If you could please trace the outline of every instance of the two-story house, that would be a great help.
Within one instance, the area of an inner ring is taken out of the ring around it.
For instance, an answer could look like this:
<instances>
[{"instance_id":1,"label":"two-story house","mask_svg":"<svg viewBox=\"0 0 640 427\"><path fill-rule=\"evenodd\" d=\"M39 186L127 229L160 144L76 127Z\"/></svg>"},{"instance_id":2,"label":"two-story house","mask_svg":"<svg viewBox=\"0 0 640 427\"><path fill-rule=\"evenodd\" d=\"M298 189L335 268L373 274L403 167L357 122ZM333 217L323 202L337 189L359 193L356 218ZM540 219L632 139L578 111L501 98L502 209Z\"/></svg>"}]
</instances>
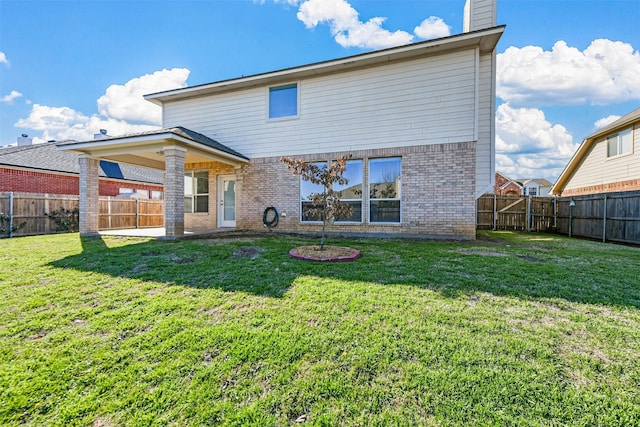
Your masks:
<instances>
[{"instance_id":1,"label":"two-story house","mask_svg":"<svg viewBox=\"0 0 640 427\"><path fill-rule=\"evenodd\" d=\"M93 216L97 195L94 182L100 158L165 170L165 220L167 237L181 236L185 229L211 229L229 227L246 230L263 230L263 211L273 205L281 215L277 230L314 234L321 226L303 213L314 189L289 172L280 157L294 157L311 162L326 162L341 156L351 156L347 166L348 186L344 189L354 213L348 218L340 218L332 227L333 232L344 234L411 236L475 239L476 198L493 188L494 174L496 46L505 26L496 26L496 0L466 0L464 32L457 35L302 66L147 95L146 99L162 107L163 129L146 133L63 145L59 148L79 153L83 191L81 195L81 234L97 233L97 221Z\"/></svg>"}]
</instances>

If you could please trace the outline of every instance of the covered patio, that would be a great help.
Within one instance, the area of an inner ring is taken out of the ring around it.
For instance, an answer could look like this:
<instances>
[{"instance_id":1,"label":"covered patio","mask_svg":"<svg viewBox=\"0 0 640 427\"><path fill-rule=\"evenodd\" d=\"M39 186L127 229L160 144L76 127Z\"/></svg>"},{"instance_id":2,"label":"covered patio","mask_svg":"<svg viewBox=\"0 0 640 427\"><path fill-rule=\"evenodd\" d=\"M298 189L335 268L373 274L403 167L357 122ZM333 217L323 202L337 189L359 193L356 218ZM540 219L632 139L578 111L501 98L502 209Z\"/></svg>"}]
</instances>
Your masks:
<instances>
[{"instance_id":1,"label":"covered patio","mask_svg":"<svg viewBox=\"0 0 640 427\"><path fill-rule=\"evenodd\" d=\"M165 227L161 229L153 229L155 234L164 232L164 237L171 238L182 237L185 233L185 164L193 164L216 162L238 169L249 162L248 158L206 136L182 127L175 127L148 132L81 142L65 142L58 145L59 150L72 152L79 155L80 176L79 227L82 236L99 235L99 161L103 160L155 169L164 170L164 209Z\"/></svg>"}]
</instances>

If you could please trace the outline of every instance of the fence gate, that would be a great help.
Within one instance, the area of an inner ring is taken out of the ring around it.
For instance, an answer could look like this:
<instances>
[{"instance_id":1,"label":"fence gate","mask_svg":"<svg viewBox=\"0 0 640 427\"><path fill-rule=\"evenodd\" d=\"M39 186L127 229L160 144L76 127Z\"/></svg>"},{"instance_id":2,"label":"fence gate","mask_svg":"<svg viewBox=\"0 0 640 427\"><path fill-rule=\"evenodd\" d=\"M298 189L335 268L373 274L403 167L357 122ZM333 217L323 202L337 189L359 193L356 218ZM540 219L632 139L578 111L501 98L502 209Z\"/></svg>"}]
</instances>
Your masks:
<instances>
[{"instance_id":1,"label":"fence gate","mask_svg":"<svg viewBox=\"0 0 640 427\"><path fill-rule=\"evenodd\" d=\"M477 229L485 229L519 231L553 231L555 227L555 202L553 198L545 197L484 195L478 199L477 208Z\"/></svg>"}]
</instances>

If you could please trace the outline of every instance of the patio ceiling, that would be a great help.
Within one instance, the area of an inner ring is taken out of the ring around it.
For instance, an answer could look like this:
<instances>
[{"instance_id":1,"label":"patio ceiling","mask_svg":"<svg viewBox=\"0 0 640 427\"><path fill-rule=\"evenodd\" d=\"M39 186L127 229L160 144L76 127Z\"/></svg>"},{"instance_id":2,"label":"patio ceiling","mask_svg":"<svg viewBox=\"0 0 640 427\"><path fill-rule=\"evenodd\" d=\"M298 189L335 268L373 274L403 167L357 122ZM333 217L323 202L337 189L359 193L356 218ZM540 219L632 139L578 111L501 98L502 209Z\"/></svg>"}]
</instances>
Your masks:
<instances>
[{"instance_id":1,"label":"patio ceiling","mask_svg":"<svg viewBox=\"0 0 640 427\"><path fill-rule=\"evenodd\" d=\"M66 142L58 144L59 149L119 163L128 164L161 170L166 170L164 147L179 147L186 151L185 163L197 163L214 161L238 167L249 162L248 158L206 136L182 127L175 127L166 129L118 137L110 137L83 142Z\"/></svg>"}]
</instances>

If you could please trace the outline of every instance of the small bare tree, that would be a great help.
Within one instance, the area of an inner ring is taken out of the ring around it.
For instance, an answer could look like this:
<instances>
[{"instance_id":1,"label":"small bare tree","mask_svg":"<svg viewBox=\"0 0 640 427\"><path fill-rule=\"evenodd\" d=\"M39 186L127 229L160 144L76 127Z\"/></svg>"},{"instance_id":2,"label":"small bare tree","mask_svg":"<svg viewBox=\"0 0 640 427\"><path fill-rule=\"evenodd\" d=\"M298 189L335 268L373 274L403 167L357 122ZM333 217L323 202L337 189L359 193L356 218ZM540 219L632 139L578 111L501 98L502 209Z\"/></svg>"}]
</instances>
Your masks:
<instances>
[{"instance_id":1,"label":"small bare tree","mask_svg":"<svg viewBox=\"0 0 640 427\"><path fill-rule=\"evenodd\" d=\"M346 185L349 181L343 176L346 170L346 158L343 156L322 166L316 164L293 158L282 157L281 161L285 163L288 169L292 171L293 175L299 175L301 179L323 187L323 193L312 193L309 197L312 205L313 206L304 212L311 217L322 222L322 231L320 249L324 251L325 235L325 231L327 223L332 223L336 217L347 217L351 215L352 211L351 205L341 202L341 192L333 190L334 185Z\"/></svg>"}]
</instances>

